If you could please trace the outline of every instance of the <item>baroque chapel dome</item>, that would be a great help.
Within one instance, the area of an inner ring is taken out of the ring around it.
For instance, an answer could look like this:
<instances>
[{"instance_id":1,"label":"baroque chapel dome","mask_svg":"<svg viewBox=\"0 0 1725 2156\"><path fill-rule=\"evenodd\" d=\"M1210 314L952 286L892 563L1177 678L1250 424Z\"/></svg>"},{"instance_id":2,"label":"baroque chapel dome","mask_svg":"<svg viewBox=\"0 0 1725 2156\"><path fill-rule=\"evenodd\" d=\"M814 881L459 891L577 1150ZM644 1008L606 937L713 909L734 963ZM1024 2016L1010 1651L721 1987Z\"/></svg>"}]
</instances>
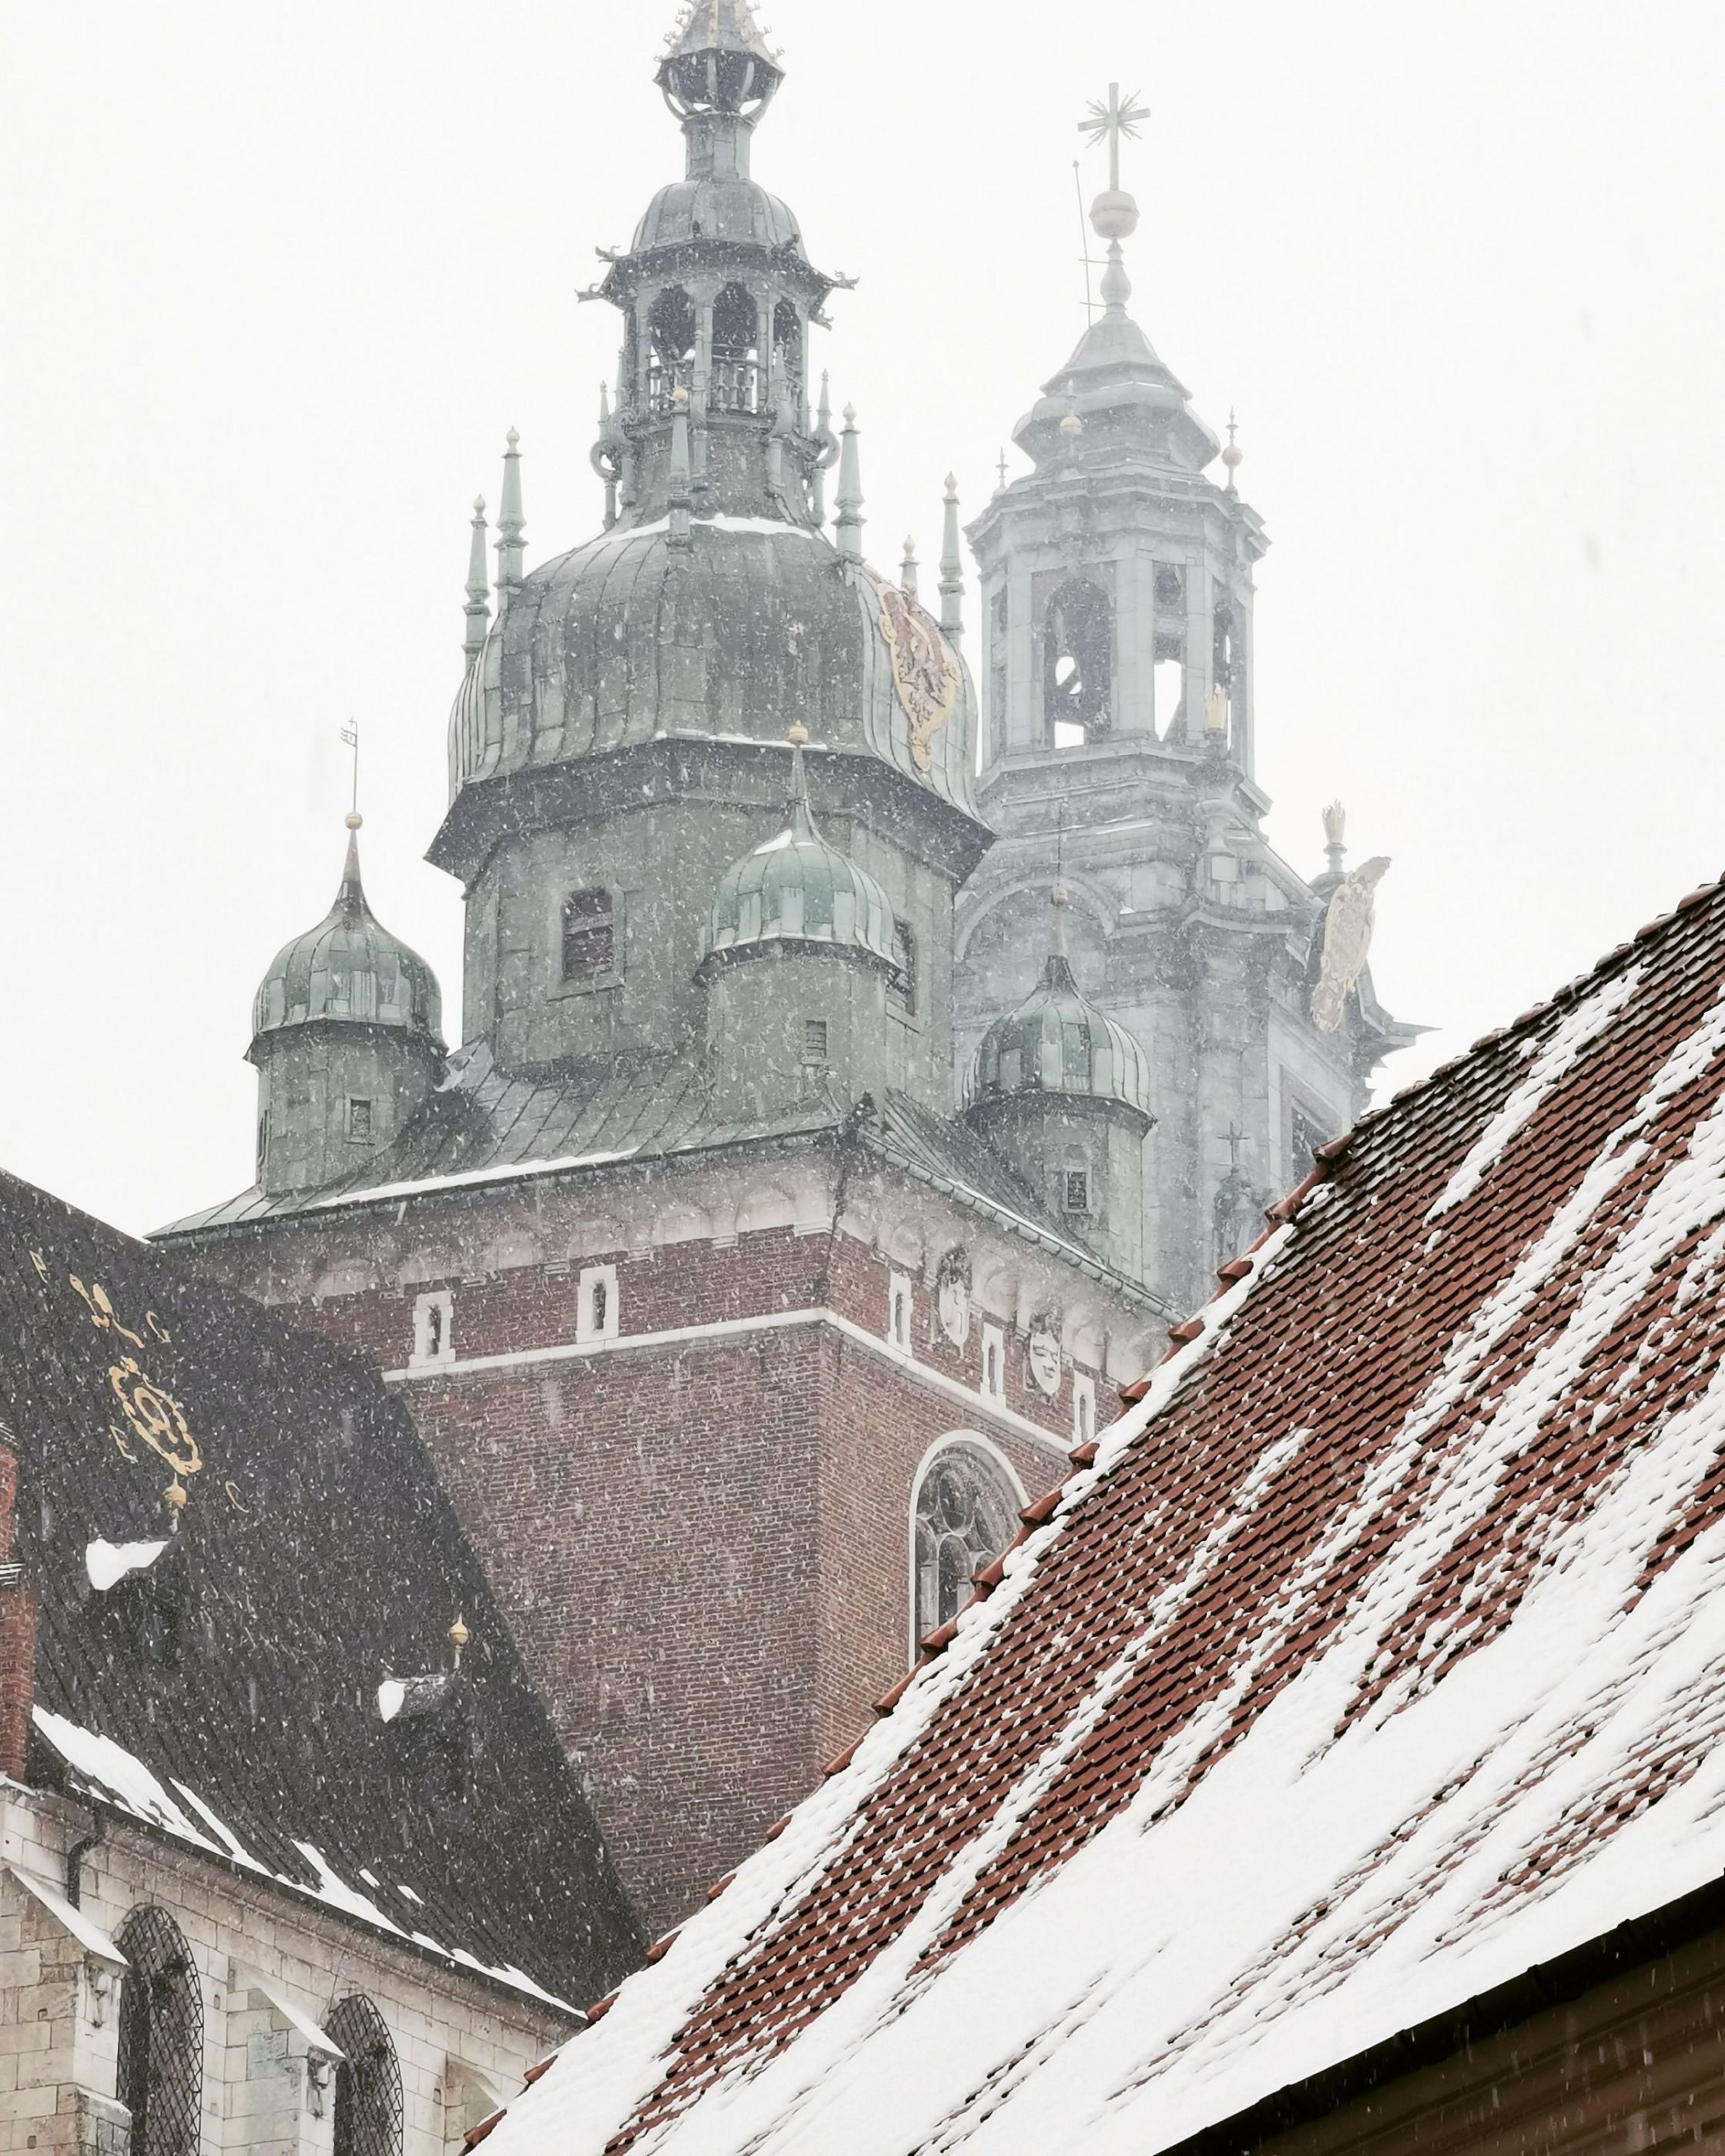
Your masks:
<instances>
[{"instance_id":1,"label":"baroque chapel dome","mask_svg":"<svg viewBox=\"0 0 1725 2156\"><path fill-rule=\"evenodd\" d=\"M865 954L897 969L895 915L890 901L876 879L819 835L808 804L799 745L795 755L790 818L788 826L737 861L722 879L709 911L706 938L706 955L729 954L789 943L810 943Z\"/></svg>"},{"instance_id":2,"label":"baroque chapel dome","mask_svg":"<svg viewBox=\"0 0 1725 2156\"><path fill-rule=\"evenodd\" d=\"M1063 952L1051 952L1038 987L1017 1010L993 1022L979 1045L967 1091L967 1106L1022 1094L1040 1092L1122 1101L1147 1116L1151 1111L1148 1060L1133 1035L1084 998Z\"/></svg>"},{"instance_id":3,"label":"baroque chapel dome","mask_svg":"<svg viewBox=\"0 0 1725 2156\"><path fill-rule=\"evenodd\" d=\"M439 988L429 964L377 921L367 905L360 877L356 826L350 840L343 876L335 904L322 921L283 947L270 965L254 995L254 1038L321 1019L397 1029L427 1038L440 1046L441 1006Z\"/></svg>"},{"instance_id":4,"label":"baroque chapel dome","mask_svg":"<svg viewBox=\"0 0 1725 2156\"><path fill-rule=\"evenodd\" d=\"M674 544L668 518L615 528L536 569L524 579L456 701L450 723L451 796L466 786L670 737L782 742L793 722L805 722L819 747L877 758L972 815L975 691L960 654L918 603L860 563L845 559L819 530L762 517L718 516L694 521L686 547Z\"/></svg>"}]
</instances>

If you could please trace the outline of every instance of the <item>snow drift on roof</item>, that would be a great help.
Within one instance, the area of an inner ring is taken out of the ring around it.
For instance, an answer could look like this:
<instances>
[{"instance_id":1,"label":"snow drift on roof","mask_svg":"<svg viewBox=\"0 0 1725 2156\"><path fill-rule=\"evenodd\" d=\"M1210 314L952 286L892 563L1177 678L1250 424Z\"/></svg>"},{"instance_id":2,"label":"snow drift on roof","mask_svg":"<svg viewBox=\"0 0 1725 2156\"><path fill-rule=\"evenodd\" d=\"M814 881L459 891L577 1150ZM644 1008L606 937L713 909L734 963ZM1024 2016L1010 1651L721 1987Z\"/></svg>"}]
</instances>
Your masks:
<instances>
[{"instance_id":1,"label":"snow drift on roof","mask_svg":"<svg viewBox=\"0 0 1725 2156\"><path fill-rule=\"evenodd\" d=\"M855 1754L501 2123L489 2156L533 2147L870 2156L909 2150L1156 2152L1718 1876L1725 1858L1725 898L1712 891L1568 994L1364 1124L1304 1204L1052 1507L1031 1507L1029 1536Z\"/></svg>"}]
</instances>

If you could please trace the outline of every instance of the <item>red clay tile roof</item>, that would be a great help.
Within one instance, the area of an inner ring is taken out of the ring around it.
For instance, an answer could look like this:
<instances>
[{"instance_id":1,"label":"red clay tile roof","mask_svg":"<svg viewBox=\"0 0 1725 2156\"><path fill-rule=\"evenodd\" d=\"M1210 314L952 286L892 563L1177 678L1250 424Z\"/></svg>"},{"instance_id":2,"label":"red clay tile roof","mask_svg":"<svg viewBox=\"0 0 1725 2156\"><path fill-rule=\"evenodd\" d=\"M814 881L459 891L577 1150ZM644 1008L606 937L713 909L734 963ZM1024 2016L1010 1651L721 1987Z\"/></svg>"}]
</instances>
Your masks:
<instances>
[{"instance_id":1,"label":"red clay tile roof","mask_svg":"<svg viewBox=\"0 0 1725 2156\"><path fill-rule=\"evenodd\" d=\"M493 2153L708 2152L1158 2151L1719 1876L1725 1859L1725 896L1714 887L1331 1149L1307 1189L1120 1421L941 1636L914 1681L784 1827L503 2123Z\"/></svg>"}]
</instances>

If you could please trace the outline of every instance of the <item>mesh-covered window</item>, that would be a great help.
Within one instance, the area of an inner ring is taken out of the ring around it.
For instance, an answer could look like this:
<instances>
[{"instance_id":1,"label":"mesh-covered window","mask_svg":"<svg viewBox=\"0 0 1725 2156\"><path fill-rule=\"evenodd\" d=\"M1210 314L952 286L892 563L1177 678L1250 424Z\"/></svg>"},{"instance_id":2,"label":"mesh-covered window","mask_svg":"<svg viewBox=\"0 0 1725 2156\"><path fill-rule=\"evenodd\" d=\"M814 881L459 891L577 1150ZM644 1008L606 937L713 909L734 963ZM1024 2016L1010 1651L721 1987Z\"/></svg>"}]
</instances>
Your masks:
<instances>
[{"instance_id":1,"label":"mesh-covered window","mask_svg":"<svg viewBox=\"0 0 1725 2156\"><path fill-rule=\"evenodd\" d=\"M182 1934L167 1912L154 1907L134 1910L120 1932L117 1941L129 1964L122 1985L118 2019L117 2095L131 2115L131 2156L198 2156L203 2043L203 2008L197 1974Z\"/></svg>"},{"instance_id":2,"label":"mesh-covered window","mask_svg":"<svg viewBox=\"0 0 1725 2156\"><path fill-rule=\"evenodd\" d=\"M819 1019L805 1019L803 1025L803 1062L806 1065L824 1065L829 1060L829 1028L826 1021Z\"/></svg>"},{"instance_id":3,"label":"mesh-covered window","mask_svg":"<svg viewBox=\"0 0 1725 2156\"><path fill-rule=\"evenodd\" d=\"M999 1555L1016 1530L1019 1496L1003 1466L979 1445L960 1440L946 1446L927 1468L917 1487L914 1525L916 1558L916 1634L917 1640L948 1620L969 1597L973 1574Z\"/></svg>"},{"instance_id":4,"label":"mesh-covered window","mask_svg":"<svg viewBox=\"0 0 1725 2156\"><path fill-rule=\"evenodd\" d=\"M614 906L608 890L593 888L572 893L563 906L562 964L564 981L578 982L602 978L614 972L615 928Z\"/></svg>"},{"instance_id":5,"label":"mesh-covered window","mask_svg":"<svg viewBox=\"0 0 1725 2156\"><path fill-rule=\"evenodd\" d=\"M399 2064L388 2029L373 2001L362 1994L352 1994L336 2005L326 2020L326 2031L344 2056L336 2071L334 2116L334 2156L400 2156L403 2131L403 2099Z\"/></svg>"},{"instance_id":6,"label":"mesh-covered window","mask_svg":"<svg viewBox=\"0 0 1725 2156\"><path fill-rule=\"evenodd\" d=\"M917 1007L917 957L915 934L907 924L901 921L895 923L894 952L898 969L887 990L889 1005L904 1017L915 1016Z\"/></svg>"}]
</instances>

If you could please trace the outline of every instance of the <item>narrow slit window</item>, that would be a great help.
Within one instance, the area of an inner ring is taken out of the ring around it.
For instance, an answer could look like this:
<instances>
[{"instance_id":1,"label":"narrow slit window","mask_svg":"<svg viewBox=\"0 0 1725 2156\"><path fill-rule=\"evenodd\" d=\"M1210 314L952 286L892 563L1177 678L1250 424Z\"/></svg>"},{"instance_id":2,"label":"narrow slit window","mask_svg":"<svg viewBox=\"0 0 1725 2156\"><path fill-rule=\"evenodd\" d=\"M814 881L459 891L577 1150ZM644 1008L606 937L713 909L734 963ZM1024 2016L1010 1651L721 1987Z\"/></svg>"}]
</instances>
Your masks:
<instances>
[{"instance_id":1,"label":"narrow slit window","mask_svg":"<svg viewBox=\"0 0 1725 2156\"><path fill-rule=\"evenodd\" d=\"M1064 1174L1064 1209L1068 1214L1087 1214L1091 1209L1089 1172L1086 1169L1066 1169Z\"/></svg>"},{"instance_id":2,"label":"narrow slit window","mask_svg":"<svg viewBox=\"0 0 1725 2156\"><path fill-rule=\"evenodd\" d=\"M911 1281L906 1276L895 1272L889 1278L888 1337L891 1345L899 1352L907 1354L911 1351L911 1320L912 1305Z\"/></svg>"},{"instance_id":3,"label":"narrow slit window","mask_svg":"<svg viewBox=\"0 0 1725 2156\"><path fill-rule=\"evenodd\" d=\"M914 1017L917 1008L916 952L915 935L906 924L900 921L895 927L894 952L899 970L888 988L887 996L889 1007L903 1017Z\"/></svg>"},{"instance_id":4,"label":"narrow slit window","mask_svg":"<svg viewBox=\"0 0 1725 2156\"><path fill-rule=\"evenodd\" d=\"M615 918L611 893L607 890L595 887L576 892L565 901L562 913L562 978L567 983L592 981L611 976L615 969Z\"/></svg>"},{"instance_id":5,"label":"narrow slit window","mask_svg":"<svg viewBox=\"0 0 1725 2156\"><path fill-rule=\"evenodd\" d=\"M803 1060L806 1065L819 1065L827 1064L829 1054L829 1024L824 1019L805 1019L803 1029Z\"/></svg>"},{"instance_id":6,"label":"narrow slit window","mask_svg":"<svg viewBox=\"0 0 1725 2156\"><path fill-rule=\"evenodd\" d=\"M351 1142L365 1142L371 1141L373 1127L373 1104L371 1100L354 1098L348 1101L348 1137Z\"/></svg>"}]
</instances>

